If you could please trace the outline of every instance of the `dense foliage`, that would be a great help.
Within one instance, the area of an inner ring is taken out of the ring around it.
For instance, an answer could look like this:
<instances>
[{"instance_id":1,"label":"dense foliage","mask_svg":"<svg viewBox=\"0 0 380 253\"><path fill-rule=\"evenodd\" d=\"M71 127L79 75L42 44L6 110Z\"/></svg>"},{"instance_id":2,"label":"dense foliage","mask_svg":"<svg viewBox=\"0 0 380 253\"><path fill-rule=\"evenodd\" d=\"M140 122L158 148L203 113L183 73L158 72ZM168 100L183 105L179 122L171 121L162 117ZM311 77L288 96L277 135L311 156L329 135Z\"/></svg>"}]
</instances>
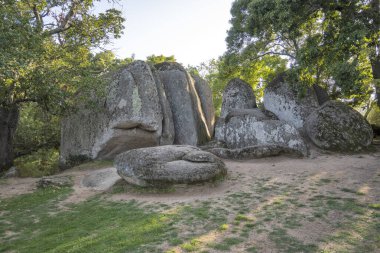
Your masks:
<instances>
[{"instance_id":1,"label":"dense foliage","mask_svg":"<svg viewBox=\"0 0 380 253\"><path fill-rule=\"evenodd\" d=\"M380 61L380 23L379 0L322 0L236 0L231 8L232 20L232 27L227 34L228 54L237 54L252 61L258 60L268 55L278 55L286 59L297 79L306 85L318 84L330 89L334 97L356 97L358 101L368 100L371 90L376 86L379 95Z\"/></svg>"},{"instance_id":2,"label":"dense foliage","mask_svg":"<svg viewBox=\"0 0 380 253\"><path fill-rule=\"evenodd\" d=\"M83 102L95 92L102 91L101 75L108 69L100 64L102 59L107 59L107 53L96 57L91 52L95 49L100 49L114 38L118 38L123 31L123 18L120 11L113 9L107 10L103 13L93 14L92 9L98 0L71 0L67 1L53 0L40 0L36 1L20 0L0 0L0 111L1 117L0 142L0 168L10 166L12 162L12 142L19 109L21 104L27 102L34 102L50 113L59 114L65 111L78 101Z\"/></svg>"}]
</instances>

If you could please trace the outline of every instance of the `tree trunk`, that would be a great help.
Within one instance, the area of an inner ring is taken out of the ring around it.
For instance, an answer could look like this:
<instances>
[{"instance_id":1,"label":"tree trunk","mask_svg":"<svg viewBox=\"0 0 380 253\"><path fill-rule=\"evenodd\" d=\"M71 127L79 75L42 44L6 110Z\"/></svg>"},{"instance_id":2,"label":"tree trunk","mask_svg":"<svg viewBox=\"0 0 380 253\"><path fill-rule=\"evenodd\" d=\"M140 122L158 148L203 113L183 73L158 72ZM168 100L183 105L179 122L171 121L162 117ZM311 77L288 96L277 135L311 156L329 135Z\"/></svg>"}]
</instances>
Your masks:
<instances>
[{"instance_id":1,"label":"tree trunk","mask_svg":"<svg viewBox=\"0 0 380 253\"><path fill-rule=\"evenodd\" d=\"M16 129L19 118L19 111L17 106L9 107L0 107L0 172L12 166L13 164L13 139Z\"/></svg>"}]
</instances>

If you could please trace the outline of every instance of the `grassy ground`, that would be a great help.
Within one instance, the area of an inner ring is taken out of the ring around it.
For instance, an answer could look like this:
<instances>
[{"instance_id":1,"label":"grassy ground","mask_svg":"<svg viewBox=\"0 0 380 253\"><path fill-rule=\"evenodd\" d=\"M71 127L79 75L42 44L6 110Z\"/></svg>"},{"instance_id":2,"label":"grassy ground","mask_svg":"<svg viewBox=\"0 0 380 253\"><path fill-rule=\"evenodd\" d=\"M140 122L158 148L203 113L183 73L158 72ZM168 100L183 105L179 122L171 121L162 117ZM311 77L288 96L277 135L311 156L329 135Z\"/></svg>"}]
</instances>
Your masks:
<instances>
[{"instance_id":1,"label":"grassy ground","mask_svg":"<svg viewBox=\"0 0 380 253\"><path fill-rule=\"evenodd\" d=\"M71 188L37 190L32 193L1 200L0 205L0 252L175 252L263 252L266 250L253 238L261 238L280 252L376 252L380 247L380 203L360 203L356 198L361 195L352 189L339 189L353 196L344 198L336 196L333 192L322 195L315 193L305 202L300 200L306 192L317 191L317 187L332 183L325 178L309 189L301 189L289 184L270 183L270 178L263 178L252 184L249 191L236 192L212 201L199 201L189 204L180 203L173 205L132 201L114 202L107 200L108 194L103 193L76 205L72 205L67 209L60 208L58 203L70 194ZM317 226L334 226L334 234L324 234L322 229L317 236L317 243L293 236L298 231Z\"/></svg>"}]
</instances>

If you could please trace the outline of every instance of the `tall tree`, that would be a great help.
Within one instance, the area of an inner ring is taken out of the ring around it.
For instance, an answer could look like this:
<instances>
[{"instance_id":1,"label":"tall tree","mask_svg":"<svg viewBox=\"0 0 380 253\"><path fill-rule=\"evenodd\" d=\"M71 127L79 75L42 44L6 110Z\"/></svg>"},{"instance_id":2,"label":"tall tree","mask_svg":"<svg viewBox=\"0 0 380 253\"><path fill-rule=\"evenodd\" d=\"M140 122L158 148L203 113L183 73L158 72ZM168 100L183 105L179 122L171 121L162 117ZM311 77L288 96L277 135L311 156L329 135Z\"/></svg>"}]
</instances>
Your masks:
<instances>
[{"instance_id":1,"label":"tall tree","mask_svg":"<svg viewBox=\"0 0 380 253\"><path fill-rule=\"evenodd\" d=\"M94 60L90 50L102 47L113 39L119 37L122 33L124 20L120 11L113 9L106 10L104 13L94 14L91 10L97 0L70 0L66 1L56 0L0 0L0 170L8 167L12 164L13 156L13 136L17 126L20 103L34 102L53 113L59 113L77 100L86 99L98 84L99 76L101 72L94 68Z\"/></svg>"},{"instance_id":2,"label":"tall tree","mask_svg":"<svg viewBox=\"0 0 380 253\"><path fill-rule=\"evenodd\" d=\"M379 0L286 0L282 1L276 0L236 0L231 8L232 18L232 27L229 31L227 39L229 52L244 55L252 60L260 58L266 55L281 55L287 59L293 70L296 70L299 79L305 83L332 84L339 87L343 95L356 95L363 98L368 98L368 89L370 84L375 86L379 98L380 87L379 83L380 63L380 23Z\"/></svg>"}]
</instances>

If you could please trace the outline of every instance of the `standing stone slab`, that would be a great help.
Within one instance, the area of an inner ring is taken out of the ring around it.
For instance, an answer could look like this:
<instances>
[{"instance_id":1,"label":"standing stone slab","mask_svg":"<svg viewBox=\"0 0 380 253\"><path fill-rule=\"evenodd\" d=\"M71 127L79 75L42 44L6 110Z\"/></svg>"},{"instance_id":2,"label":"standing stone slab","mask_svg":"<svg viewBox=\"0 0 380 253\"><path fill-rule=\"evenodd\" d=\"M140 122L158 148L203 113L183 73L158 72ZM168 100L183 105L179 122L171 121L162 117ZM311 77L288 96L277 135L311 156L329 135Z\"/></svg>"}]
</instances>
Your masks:
<instances>
[{"instance_id":1,"label":"standing stone slab","mask_svg":"<svg viewBox=\"0 0 380 253\"><path fill-rule=\"evenodd\" d=\"M306 118L315 110L319 107L319 104L315 93L313 89L308 89L304 95L300 96L291 88L289 84L284 81L283 75L281 75L275 79L275 80L268 84L264 91L264 105L265 109L270 111L276 115L279 119L287 122L294 125L298 129L303 129Z\"/></svg>"},{"instance_id":2,"label":"standing stone slab","mask_svg":"<svg viewBox=\"0 0 380 253\"><path fill-rule=\"evenodd\" d=\"M226 167L222 161L214 155L208 152L203 151L198 148L190 146L180 146L168 145L166 146L144 148L128 151L117 156L115 160L115 166L120 176L128 182L132 184L145 187L150 186L161 186L171 184L193 183L202 182L214 179L227 173Z\"/></svg>"},{"instance_id":3,"label":"standing stone slab","mask_svg":"<svg viewBox=\"0 0 380 253\"><path fill-rule=\"evenodd\" d=\"M350 107L338 101L329 101L311 114L306 121L306 132L315 145L323 149L339 151L355 151L363 149L371 144L373 137L373 132L371 127L361 114Z\"/></svg>"},{"instance_id":4,"label":"standing stone slab","mask_svg":"<svg viewBox=\"0 0 380 253\"><path fill-rule=\"evenodd\" d=\"M163 142L170 145L173 141L173 136L168 132L172 131L170 115L169 109L162 106L168 103L165 99L150 66L144 62L140 61L136 61L114 74L111 82L108 88L106 98L97 100L98 108L91 110L83 110L64 119L62 123L61 140L61 155L60 159L62 164L67 164L72 158L79 157L110 159L114 157L118 154L127 150L141 147L156 146ZM161 135L165 131L165 136Z\"/></svg>"},{"instance_id":5,"label":"standing stone slab","mask_svg":"<svg viewBox=\"0 0 380 253\"><path fill-rule=\"evenodd\" d=\"M210 133L210 137L214 135L215 114L214 105L213 107L212 93L211 89L207 82L198 76L196 75L191 75L194 81L195 88L199 97L206 121Z\"/></svg>"},{"instance_id":6,"label":"standing stone slab","mask_svg":"<svg viewBox=\"0 0 380 253\"><path fill-rule=\"evenodd\" d=\"M191 145L195 146L207 142L211 137L202 108L201 102L194 85L194 81L191 77L181 65L177 63L162 63L155 66L159 73L172 111L175 133L174 144L181 144Z\"/></svg>"},{"instance_id":7,"label":"standing stone slab","mask_svg":"<svg viewBox=\"0 0 380 253\"><path fill-rule=\"evenodd\" d=\"M256 100L252 87L241 79L235 78L230 81L227 85L223 93L221 113L220 117L225 118L231 109L251 109L257 107Z\"/></svg>"}]
</instances>

